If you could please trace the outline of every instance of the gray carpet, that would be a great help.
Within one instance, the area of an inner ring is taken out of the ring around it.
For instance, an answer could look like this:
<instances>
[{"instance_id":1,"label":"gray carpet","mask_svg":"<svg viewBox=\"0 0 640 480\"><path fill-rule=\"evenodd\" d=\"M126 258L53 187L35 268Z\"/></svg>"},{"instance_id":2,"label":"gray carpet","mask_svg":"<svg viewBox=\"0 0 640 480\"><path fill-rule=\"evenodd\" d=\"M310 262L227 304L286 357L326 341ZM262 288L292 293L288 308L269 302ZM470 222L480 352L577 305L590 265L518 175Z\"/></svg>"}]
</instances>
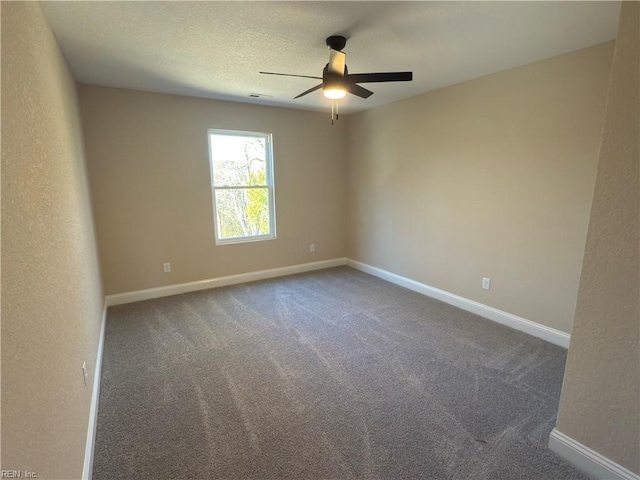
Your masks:
<instances>
[{"instance_id":1,"label":"gray carpet","mask_svg":"<svg viewBox=\"0 0 640 480\"><path fill-rule=\"evenodd\" d=\"M555 423L566 354L565 350L344 266L312 273L182 295L110 308L108 312L93 479L154 479L177 478L258 479L583 479L587 478L547 449L548 436Z\"/></svg>"}]
</instances>

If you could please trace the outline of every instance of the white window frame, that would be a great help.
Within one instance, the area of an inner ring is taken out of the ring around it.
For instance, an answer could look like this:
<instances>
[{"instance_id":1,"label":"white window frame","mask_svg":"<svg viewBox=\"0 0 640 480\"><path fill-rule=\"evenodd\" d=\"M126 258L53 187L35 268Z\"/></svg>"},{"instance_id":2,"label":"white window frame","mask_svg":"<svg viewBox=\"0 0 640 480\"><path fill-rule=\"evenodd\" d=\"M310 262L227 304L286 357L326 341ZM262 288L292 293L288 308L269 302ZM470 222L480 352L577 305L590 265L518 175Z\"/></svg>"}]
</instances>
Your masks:
<instances>
[{"instance_id":1,"label":"white window frame","mask_svg":"<svg viewBox=\"0 0 640 480\"><path fill-rule=\"evenodd\" d=\"M253 132L215 129L208 129L207 133L209 150L209 157L211 188L212 195L214 228L216 245L244 243L276 239L276 223L275 198L272 138L272 133ZM266 185L262 186L215 186L214 177L214 170L212 152L212 137L217 134L228 136L256 137L265 139L265 153ZM269 223L270 234L220 238L219 219L217 214L216 195L216 190L235 189L240 188L248 189L255 188L266 188L268 193Z\"/></svg>"}]
</instances>

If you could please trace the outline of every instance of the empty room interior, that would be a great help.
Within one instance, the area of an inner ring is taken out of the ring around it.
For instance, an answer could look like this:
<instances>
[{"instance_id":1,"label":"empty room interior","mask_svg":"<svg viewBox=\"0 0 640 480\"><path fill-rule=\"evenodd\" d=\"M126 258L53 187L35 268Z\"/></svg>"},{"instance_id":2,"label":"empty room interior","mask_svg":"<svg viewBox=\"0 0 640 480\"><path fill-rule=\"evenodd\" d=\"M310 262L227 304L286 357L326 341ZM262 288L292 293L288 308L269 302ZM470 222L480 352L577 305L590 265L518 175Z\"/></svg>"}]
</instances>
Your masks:
<instances>
[{"instance_id":1,"label":"empty room interior","mask_svg":"<svg viewBox=\"0 0 640 480\"><path fill-rule=\"evenodd\" d=\"M640 479L640 163L639 2L393 2L389 1L35 2L1 1L1 474L2 478L97 479L626 479Z\"/></svg>"}]
</instances>

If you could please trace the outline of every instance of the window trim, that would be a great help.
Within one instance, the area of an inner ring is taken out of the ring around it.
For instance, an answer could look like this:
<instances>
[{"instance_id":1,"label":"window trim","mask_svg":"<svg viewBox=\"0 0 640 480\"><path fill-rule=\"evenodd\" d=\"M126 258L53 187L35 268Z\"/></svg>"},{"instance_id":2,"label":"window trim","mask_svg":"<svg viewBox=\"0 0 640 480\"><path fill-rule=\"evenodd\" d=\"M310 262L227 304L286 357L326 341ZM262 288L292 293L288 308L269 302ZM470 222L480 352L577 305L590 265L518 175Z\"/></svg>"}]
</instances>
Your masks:
<instances>
[{"instance_id":1,"label":"window trim","mask_svg":"<svg viewBox=\"0 0 640 480\"><path fill-rule=\"evenodd\" d=\"M246 243L276 239L276 222L275 199L274 168L273 145L273 137L271 133L216 129L208 129L207 134L210 176L210 183L212 198L215 245L221 245ZM217 134L226 136L253 137L261 137L265 139L265 150L266 162L265 166L266 174L266 185L262 186L228 186L216 187L214 184L214 170L212 152L212 137ZM231 237L227 238L220 238L218 220L216 200L216 190L241 189L250 189L253 188L266 188L268 201L269 215L269 225L270 233L261 235Z\"/></svg>"}]
</instances>

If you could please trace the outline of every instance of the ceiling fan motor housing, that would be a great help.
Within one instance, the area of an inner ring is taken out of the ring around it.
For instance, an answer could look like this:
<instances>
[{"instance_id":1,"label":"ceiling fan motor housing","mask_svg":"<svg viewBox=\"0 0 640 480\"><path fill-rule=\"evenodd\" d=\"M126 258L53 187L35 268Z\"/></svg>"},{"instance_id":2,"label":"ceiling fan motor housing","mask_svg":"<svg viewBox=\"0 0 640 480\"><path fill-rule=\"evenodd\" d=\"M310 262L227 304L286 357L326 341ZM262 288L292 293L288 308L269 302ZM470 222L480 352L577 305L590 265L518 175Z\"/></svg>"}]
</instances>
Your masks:
<instances>
[{"instance_id":1,"label":"ceiling fan motor housing","mask_svg":"<svg viewBox=\"0 0 640 480\"><path fill-rule=\"evenodd\" d=\"M344 76L338 73L332 72L328 70L328 63L323 70L323 74L322 89L345 88L346 80L346 75L348 75L347 67L345 66Z\"/></svg>"}]
</instances>

